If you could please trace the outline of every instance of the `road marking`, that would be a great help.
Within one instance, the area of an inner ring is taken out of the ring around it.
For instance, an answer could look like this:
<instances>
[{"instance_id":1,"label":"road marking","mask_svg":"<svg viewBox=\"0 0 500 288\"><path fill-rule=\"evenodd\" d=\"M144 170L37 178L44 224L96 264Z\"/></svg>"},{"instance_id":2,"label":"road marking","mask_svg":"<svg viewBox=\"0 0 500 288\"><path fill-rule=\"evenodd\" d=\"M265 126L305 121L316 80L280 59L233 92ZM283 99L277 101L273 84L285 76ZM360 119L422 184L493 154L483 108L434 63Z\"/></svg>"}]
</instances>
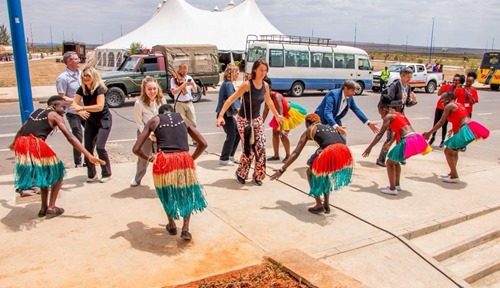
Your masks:
<instances>
[{"instance_id":1,"label":"road marking","mask_svg":"<svg viewBox=\"0 0 500 288\"><path fill-rule=\"evenodd\" d=\"M0 152L5 152L12 151L10 149L0 149Z\"/></svg>"},{"instance_id":2,"label":"road marking","mask_svg":"<svg viewBox=\"0 0 500 288\"><path fill-rule=\"evenodd\" d=\"M479 113L476 115L481 116L487 115L491 115L494 113Z\"/></svg>"},{"instance_id":3,"label":"road marking","mask_svg":"<svg viewBox=\"0 0 500 288\"><path fill-rule=\"evenodd\" d=\"M0 138L14 137L16 134L17 133L10 133L6 134L0 134Z\"/></svg>"},{"instance_id":4,"label":"road marking","mask_svg":"<svg viewBox=\"0 0 500 288\"><path fill-rule=\"evenodd\" d=\"M18 114L16 115L0 115L0 118L5 118L16 117L20 117L20 115Z\"/></svg>"}]
</instances>

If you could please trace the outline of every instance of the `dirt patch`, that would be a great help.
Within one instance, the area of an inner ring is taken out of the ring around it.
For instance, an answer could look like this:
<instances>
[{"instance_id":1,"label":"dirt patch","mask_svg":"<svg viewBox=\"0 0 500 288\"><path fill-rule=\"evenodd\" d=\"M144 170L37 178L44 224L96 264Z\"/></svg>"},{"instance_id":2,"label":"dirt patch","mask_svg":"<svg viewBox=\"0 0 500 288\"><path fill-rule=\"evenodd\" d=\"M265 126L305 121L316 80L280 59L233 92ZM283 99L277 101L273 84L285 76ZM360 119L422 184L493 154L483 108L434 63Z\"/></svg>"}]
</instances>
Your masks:
<instances>
[{"instance_id":1,"label":"dirt patch","mask_svg":"<svg viewBox=\"0 0 500 288\"><path fill-rule=\"evenodd\" d=\"M56 58L47 58L49 59L32 60L28 61L29 68L30 72L31 86L46 86L55 85L55 81L59 74L63 72L66 67L64 63L56 62ZM12 87L17 86L16 76L15 71L14 62L6 62L0 64L0 87Z\"/></svg>"},{"instance_id":2,"label":"dirt patch","mask_svg":"<svg viewBox=\"0 0 500 288\"><path fill-rule=\"evenodd\" d=\"M308 286L302 283L280 268L282 267L266 261L261 264L252 266L223 274L210 277L201 280L178 286L170 286L168 287L187 288L216 288L220 287L235 288L244 288L293 287L307 288Z\"/></svg>"}]
</instances>

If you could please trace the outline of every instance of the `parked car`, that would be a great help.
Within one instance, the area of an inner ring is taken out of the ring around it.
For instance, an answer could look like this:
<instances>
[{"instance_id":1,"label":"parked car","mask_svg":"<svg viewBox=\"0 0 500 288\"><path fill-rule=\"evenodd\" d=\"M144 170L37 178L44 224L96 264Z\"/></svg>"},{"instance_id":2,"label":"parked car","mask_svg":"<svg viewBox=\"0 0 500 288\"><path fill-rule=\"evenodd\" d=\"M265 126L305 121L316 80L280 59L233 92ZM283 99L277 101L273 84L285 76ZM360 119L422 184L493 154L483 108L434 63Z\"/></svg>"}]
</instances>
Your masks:
<instances>
[{"instance_id":1,"label":"parked car","mask_svg":"<svg viewBox=\"0 0 500 288\"><path fill-rule=\"evenodd\" d=\"M386 83L387 86L396 80L400 78L400 73L401 69L408 67L412 69L414 72L412 79L409 84L413 89L418 88L424 88L427 93L434 93L437 89L442 83L444 79L444 74L441 72L432 72L427 70L424 64L412 63L396 63L388 66L389 76L388 83ZM373 82L372 91L376 92L380 91L380 77L382 70L377 72L373 73Z\"/></svg>"},{"instance_id":2,"label":"parked car","mask_svg":"<svg viewBox=\"0 0 500 288\"><path fill-rule=\"evenodd\" d=\"M108 88L106 95L106 101L109 106L114 108L122 106L126 99L140 95L141 83L144 77L149 76L154 76L158 81L164 93L172 98L170 91L170 78L181 62L188 65L188 72L197 85L198 92L193 94L193 102L198 102L210 86L215 88L219 82L218 63L218 51L216 46L212 45L157 45L153 47L154 53L148 54L139 54L128 56L124 62L119 66L117 70L103 74L102 78Z\"/></svg>"}]
</instances>

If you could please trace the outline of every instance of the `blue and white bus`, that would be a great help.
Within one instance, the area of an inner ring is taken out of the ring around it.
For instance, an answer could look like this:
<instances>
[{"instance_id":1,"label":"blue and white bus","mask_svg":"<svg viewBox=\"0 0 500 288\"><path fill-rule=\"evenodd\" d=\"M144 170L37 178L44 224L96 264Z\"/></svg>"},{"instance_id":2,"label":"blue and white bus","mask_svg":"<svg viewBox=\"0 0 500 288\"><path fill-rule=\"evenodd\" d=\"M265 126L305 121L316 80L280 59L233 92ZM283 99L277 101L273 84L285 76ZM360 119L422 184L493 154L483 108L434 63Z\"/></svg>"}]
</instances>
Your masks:
<instances>
[{"instance_id":1,"label":"blue and white bus","mask_svg":"<svg viewBox=\"0 0 500 288\"><path fill-rule=\"evenodd\" d=\"M372 89L372 75L373 69L367 53L363 50L358 48L333 44L331 39L277 35L263 35L255 40L248 40L247 44L245 72L250 73L253 62L260 58L264 59L269 65L268 77L272 80L272 90L287 92L293 96L301 96L306 89L322 91L340 87L346 79L354 79L360 86L356 92L357 96L362 93L364 89Z\"/></svg>"}]
</instances>

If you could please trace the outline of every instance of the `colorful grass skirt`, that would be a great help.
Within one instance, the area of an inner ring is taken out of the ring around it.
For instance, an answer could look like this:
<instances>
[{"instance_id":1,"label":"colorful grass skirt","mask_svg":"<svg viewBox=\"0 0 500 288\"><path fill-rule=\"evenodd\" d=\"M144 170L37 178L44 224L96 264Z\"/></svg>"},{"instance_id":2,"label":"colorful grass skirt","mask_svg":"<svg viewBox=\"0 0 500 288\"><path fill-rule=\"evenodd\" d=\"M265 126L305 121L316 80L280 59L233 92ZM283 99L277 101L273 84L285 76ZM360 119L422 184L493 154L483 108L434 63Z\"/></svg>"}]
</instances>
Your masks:
<instances>
[{"instance_id":1,"label":"colorful grass skirt","mask_svg":"<svg viewBox=\"0 0 500 288\"><path fill-rule=\"evenodd\" d=\"M192 157L187 150L183 152L166 153L162 152L158 153L155 161L153 165L153 178L156 191L166 213L173 219L179 219L179 217L186 217L195 212L199 212L203 211L207 204L203 195L201 186L197 179L194 162Z\"/></svg>"},{"instance_id":2,"label":"colorful grass skirt","mask_svg":"<svg viewBox=\"0 0 500 288\"><path fill-rule=\"evenodd\" d=\"M389 152L387 156L390 159L395 162L402 162L406 159L418 154L426 155L428 153L432 151L432 149L428 143L422 135L415 133L404 136L401 141L394 146Z\"/></svg>"},{"instance_id":3,"label":"colorful grass skirt","mask_svg":"<svg viewBox=\"0 0 500 288\"><path fill-rule=\"evenodd\" d=\"M289 131L297 127L303 123L307 114L307 110L300 105L289 101L289 108L288 112L284 114L285 120L283 126L283 130ZM269 126L275 130L279 130L280 126L274 116L270 122L269 121Z\"/></svg>"},{"instance_id":4,"label":"colorful grass skirt","mask_svg":"<svg viewBox=\"0 0 500 288\"><path fill-rule=\"evenodd\" d=\"M485 139L489 137L490 131L485 127L479 123L475 121L471 121L463 125L458 132L444 142L445 146L451 149L457 150L465 147L473 141L481 139Z\"/></svg>"},{"instance_id":5,"label":"colorful grass skirt","mask_svg":"<svg viewBox=\"0 0 500 288\"><path fill-rule=\"evenodd\" d=\"M15 159L15 188L22 190L26 190L35 187L45 188L52 186L65 177L65 168L63 162L59 160L54 152L46 143L43 139L34 136L31 134L28 136L21 136L17 138L14 145Z\"/></svg>"},{"instance_id":6,"label":"colorful grass skirt","mask_svg":"<svg viewBox=\"0 0 500 288\"><path fill-rule=\"evenodd\" d=\"M328 146L319 154L313 162L311 167L312 173L311 178L309 195L315 197L319 197L323 194L338 190L349 185L351 183L354 161L351 153L349 149L345 144L340 143L336 143Z\"/></svg>"}]
</instances>

